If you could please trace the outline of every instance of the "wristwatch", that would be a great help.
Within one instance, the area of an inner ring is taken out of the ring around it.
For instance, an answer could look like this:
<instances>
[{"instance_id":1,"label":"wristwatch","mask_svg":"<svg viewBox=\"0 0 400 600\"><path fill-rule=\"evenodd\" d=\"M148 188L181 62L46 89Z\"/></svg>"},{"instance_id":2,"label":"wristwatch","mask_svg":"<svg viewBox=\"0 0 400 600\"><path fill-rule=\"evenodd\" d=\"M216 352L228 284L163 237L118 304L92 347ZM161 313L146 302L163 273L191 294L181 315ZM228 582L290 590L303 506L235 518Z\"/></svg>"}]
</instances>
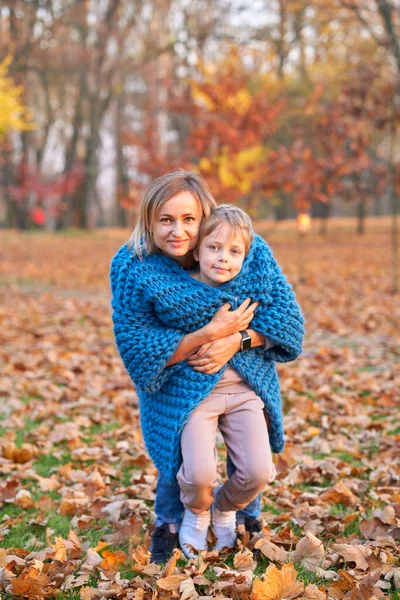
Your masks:
<instances>
[{"instance_id":1,"label":"wristwatch","mask_svg":"<svg viewBox=\"0 0 400 600\"><path fill-rule=\"evenodd\" d=\"M240 351L247 350L251 348L251 338L247 331L240 331L239 333L241 334Z\"/></svg>"}]
</instances>

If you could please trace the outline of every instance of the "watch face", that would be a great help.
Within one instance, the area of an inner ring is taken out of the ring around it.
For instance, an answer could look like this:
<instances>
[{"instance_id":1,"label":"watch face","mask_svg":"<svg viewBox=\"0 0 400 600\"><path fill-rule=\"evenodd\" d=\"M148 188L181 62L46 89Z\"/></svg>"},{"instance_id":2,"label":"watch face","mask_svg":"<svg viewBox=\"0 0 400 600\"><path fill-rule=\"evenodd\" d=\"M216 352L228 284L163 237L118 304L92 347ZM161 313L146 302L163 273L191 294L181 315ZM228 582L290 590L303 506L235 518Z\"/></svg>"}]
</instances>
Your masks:
<instances>
[{"instance_id":1,"label":"watch face","mask_svg":"<svg viewBox=\"0 0 400 600\"><path fill-rule=\"evenodd\" d=\"M247 332L245 331L241 332L240 332L242 336L241 345L241 350L247 350L251 348L251 338Z\"/></svg>"},{"instance_id":2,"label":"watch face","mask_svg":"<svg viewBox=\"0 0 400 600\"><path fill-rule=\"evenodd\" d=\"M242 340L242 346L243 350L247 350L251 348L251 337L249 336L243 339Z\"/></svg>"}]
</instances>

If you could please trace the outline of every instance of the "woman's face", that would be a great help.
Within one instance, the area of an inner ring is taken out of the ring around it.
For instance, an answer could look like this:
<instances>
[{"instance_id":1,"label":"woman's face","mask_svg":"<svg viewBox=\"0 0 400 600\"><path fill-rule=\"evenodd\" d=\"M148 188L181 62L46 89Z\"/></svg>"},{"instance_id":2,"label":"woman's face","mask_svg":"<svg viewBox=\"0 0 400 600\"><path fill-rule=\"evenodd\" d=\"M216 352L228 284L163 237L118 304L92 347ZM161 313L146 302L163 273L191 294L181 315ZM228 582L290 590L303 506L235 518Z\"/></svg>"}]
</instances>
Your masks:
<instances>
[{"instance_id":1,"label":"woman's face","mask_svg":"<svg viewBox=\"0 0 400 600\"><path fill-rule=\"evenodd\" d=\"M153 226L153 236L155 244L164 255L174 259L180 264L184 264L186 255L196 247L198 233L202 218L202 211L201 206L197 199L188 191L183 191L170 199L163 204L155 216Z\"/></svg>"}]
</instances>

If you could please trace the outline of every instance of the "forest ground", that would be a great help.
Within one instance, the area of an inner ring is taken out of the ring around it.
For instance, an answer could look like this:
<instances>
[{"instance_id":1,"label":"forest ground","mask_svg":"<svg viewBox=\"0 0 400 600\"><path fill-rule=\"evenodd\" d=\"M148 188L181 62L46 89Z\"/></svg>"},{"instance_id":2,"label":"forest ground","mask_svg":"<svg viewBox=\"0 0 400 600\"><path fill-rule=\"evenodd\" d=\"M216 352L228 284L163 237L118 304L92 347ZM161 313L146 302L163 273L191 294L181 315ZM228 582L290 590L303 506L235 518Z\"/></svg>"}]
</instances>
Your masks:
<instances>
[{"instance_id":1,"label":"forest ground","mask_svg":"<svg viewBox=\"0 0 400 600\"><path fill-rule=\"evenodd\" d=\"M380 598L382 594L399 599L400 577L400 330L400 300L391 291L390 219L367 219L365 236L356 235L354 219L330 220L326 237L310 232L301 242L304 282L299 282L299 242L293 223L258 223L255 228L265 236L293 286L305 315L307 332L303 355L296 362L279 366L285 415L286 449L276 460L278 477L263 495L263 531L252 541L244 537L235 552L221 555L211 552L188 564L178 552L166 568L149 564L149 529L152 522L156 472L148 459L140 433L136 394L116 352L112 331L108 277L110 259L130 233L121 230L71 231L61 234L3 231L0 236L0 592L4 598L133 598L172 597L193 600L199 597L253 598L257 600L292 598ZM224 476L224 448L220 444L220 474Z\"/></svg>"}]
</instances>

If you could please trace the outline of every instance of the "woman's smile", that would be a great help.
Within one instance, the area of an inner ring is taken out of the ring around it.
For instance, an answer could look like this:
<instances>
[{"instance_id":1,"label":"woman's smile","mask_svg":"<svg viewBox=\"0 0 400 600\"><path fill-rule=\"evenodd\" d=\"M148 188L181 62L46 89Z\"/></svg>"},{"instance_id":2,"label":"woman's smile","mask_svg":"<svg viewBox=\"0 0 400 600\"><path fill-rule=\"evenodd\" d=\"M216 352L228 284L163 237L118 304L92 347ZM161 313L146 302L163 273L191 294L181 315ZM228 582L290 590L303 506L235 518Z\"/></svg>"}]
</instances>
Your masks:
<instances>
[{"instance_id":1,"label":"woman's smile","mask_svg":"<svg viewBox=\"0 0 400 600\"><path fill-rule=\"evenodd\" d=\"M181 245L190 240L186 239L184 240L168 240L168 243L170 243L177 246Z\"/></svg>"}]
</instances>

